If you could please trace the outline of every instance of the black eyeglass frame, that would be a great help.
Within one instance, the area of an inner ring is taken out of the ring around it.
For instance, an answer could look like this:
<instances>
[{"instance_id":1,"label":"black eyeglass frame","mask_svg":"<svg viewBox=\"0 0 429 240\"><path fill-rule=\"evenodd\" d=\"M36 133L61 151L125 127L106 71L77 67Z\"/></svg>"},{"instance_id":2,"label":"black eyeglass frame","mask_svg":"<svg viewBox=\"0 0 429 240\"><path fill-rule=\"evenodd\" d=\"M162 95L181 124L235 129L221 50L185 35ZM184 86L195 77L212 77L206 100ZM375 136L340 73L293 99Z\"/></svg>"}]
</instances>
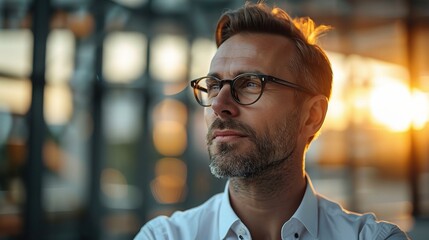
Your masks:
<instances>
[{"instance_id":1,"label":"black eyeglass frame","mask_svg":"<svg viewBox=\"0 0 429 240\"><path fill-rule=\"evenodd\" d=\"M251 73L244 73L238 75L232 79L220 79L214 76L206 76L195 79L190 81L190 86L193 88L194 96L197 101L201 106L210 108L211 104L203 104L201 100L198 97L198 90L202 91L207 93L207 89L201 88L198 84L202 79L209 78L216 80L220 83L220 87L219 92L225 83L230 83L230 89L232 98L233 97L234 101L241 105L249 105L253 104L258 101L264 92L265 84L270 81L291 88L305 93L311 95L317 95L312 91L304 87L286 80L282 79L272 76L263 74ZM240 101L235 93L234 86L236 80L246 76L253 76L258 77L261 81L262 86L261 91L259 95L253 102L244 104L240 102Z\"/></svg>"}]
</instances>

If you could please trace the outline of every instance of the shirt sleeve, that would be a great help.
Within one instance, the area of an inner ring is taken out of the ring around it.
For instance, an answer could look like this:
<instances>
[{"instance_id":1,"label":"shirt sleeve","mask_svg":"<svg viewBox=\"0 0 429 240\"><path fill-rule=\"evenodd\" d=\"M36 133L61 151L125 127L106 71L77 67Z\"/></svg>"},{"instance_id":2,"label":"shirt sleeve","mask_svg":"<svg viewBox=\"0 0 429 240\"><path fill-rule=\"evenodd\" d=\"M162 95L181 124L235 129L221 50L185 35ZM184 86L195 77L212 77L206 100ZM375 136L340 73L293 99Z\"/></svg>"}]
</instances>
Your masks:
<instances>
[{"instance_id":1,"label":"shirt sleeve","mask_svg":"<svg viewBox=\"0 0 429 240\"><path fill-rule=\"evenodd\" d=\"M404 232L395 225L387 224L391 226L385 229L388 231L383 231L379 239L378 237L377 239L384 240L410 240L410 239L406 234L405 232Z\"/></svg>"},{"instance_id":2,"label":"shirt sleeve","mask_svg":"<svg viewBox=\"0 0 429 240\"><path fill-rule=\"evenodd\" d=\"M393 224L386 222L382 221L380 222L376 221L369 224L366 224L364 228L362 230L359 235L359 239L364 240L370 239L379 240L410 240L406 233L402 231L399 227Z\"/></svg>"}]
</instances>

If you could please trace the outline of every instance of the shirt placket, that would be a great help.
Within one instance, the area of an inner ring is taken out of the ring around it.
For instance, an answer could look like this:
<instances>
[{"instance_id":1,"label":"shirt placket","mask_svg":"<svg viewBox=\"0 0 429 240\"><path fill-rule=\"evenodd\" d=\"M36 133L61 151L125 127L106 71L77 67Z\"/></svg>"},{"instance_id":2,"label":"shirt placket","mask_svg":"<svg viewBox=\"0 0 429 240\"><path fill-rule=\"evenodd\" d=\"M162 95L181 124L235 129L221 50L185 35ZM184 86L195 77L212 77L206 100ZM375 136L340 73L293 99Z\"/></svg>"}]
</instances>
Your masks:
<instances>
[{"instance_id":1,"label":"shirt placket","mask_svg":"<svg viewBox=\"0 0 429 240\"><path fill-rule=\"evenodd\" d=\"M251 237L249 232L245 226L241 223L238 227L236 232L238 240L251 240Z\"/></svg>"}]
</instances>

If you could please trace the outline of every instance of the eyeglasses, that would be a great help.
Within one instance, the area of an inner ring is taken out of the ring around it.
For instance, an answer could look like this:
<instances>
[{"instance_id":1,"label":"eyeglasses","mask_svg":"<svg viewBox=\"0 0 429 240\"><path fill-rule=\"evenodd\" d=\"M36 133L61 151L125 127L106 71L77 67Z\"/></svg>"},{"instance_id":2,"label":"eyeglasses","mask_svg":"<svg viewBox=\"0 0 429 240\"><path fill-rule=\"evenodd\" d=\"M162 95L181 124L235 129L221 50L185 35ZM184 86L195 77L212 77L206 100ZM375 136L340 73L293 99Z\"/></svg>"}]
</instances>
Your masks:
<instances>
[{"instance_id":1,"label":"eyeglasses","mask_svg":"<svg viewBox=\"0 0 429 240\"><path fill-rule=\"evenodd\" d=\"M190 84L193 89L194 95L197 101L201 106L208 107L212 105L213 100L219 93L224 84L229 83L232 97L238 103L242 105L250 105L258 101L264 90L265 84L269 81L286 86L311 95L316 95L308 89L294 83L271 76L252 73L245 73L237 76L233 79L229 80L230 79L222 80L213 76L206 76L191 81Z\"/></svg>"}]
</instances>

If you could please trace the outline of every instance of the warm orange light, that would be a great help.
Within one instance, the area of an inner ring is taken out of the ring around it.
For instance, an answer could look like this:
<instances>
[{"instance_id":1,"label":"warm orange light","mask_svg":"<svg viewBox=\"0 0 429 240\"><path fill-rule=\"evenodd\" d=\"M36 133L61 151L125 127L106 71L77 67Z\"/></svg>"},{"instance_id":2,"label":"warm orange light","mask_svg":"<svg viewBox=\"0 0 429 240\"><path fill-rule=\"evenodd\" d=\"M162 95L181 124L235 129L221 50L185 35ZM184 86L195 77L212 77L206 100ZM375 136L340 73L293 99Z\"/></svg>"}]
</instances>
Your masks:
<instances>
[{"instance_id":1,"label":"warm orange light","mask_svg":"<svg viewBox=\"0 0 429 240\"><path fill-rule=\"evenodd\" d=\"M187 108L184 103L181 102L177 100L171 99L166 99L162 101L155 107L153 115L153 120L155 123L161 121L176 121L182 125L186 125L187 119Z\"/></svg>"},{"instance_id":2,"label":"warm orange light","mask_svg":"<svg viewBox=\"0 0 429 240\"><path fill-rule=\"evenodd\" d=\"M52 171L58 173L63 169L65 164L64 159L64 153L61 148L58 144L50 140L49 140L44 143L43 148L43 154L44 162L47 168L48 168Z\"/></svg>"},{"instance_id":3,"label":"warm orange light","mask_svg":"<svg viewBox=\"0 0 429 240\"><path fill-rule=\"evenodd\" d=\"M330 100L328 111L326 118L325 128L327 129L339 131L345 130L348 126L349 123L349 119L346 114L347 111L346 106L342 100L338 99L335 98Z\"/></svg>"},{"instance_id":4,"label":"warm orange light","mask_svg":"<svg viewBox=\"0 0 429 240\"><path fill-rule=\"evenodd\" d=\"M187 134L186 130L187 114L187 109L185 105L181 102L177 100L171 99L166 99L162 101L155 107L153 115L153 138L155 147L158 152L166 156L180 156L184 152L187 145Z\"/></svg>"},{"instance_id":5,"label":"warm orange light","mask_svg":"<svg viewBox=\"0 0 429 240\"><path fill-rule=\"evenodd\" d=\"M373 124L385 127L391 131L396 132L403 132L408 130L411 126L415 129L423 129L429 120L429 94L416 89L410 90L409 85L409 74L406 68L399 65L360 56L356 55L345 56L337 53L328 52L334 74L332 93L324 128L328 130L341 131L347 129L350 123L361 125ZM421 80L418 82L425 82Z\"/></svg>"},{"instance_id":6,"label":"warm orange light","mask_svg":"<svg viewBox=\"0 0 429 240\"><path fill-rule=\"evenodd\" d=\"M327 115L325 120L324 129L329 130L340 131L345 130L348 126L350 120L348 112L350 108L347 104L346 100L344 99L346 86L348 83L347 73L343 70L346 68L345 63L345 57L344 55L332 52L327 52L332 65L333 73L334 71L333 80L332 91L329 105Z\"/></svg>"},{"instance_id":7,"label":"warm orange light","mask_svg":"<svg viewBox=\"0 0 429 240\"><path fill-rule=\"evenodd\" d=\"M169 96L171 96L179 93L186 89L187 85L188 87L188 82L179 82L177 83L173 83L165 84L163 87L163 91L164 95Z\"/></svg>"},{"instance_id":8,"label":"warm orange light","mask_svg":"<svg viewBox=\"0 0 429 240\"><path fill-rule=\"evenodd\" d=\"M411 96L406 85L402 84L398 82L391 82L377 86L372 90L370 98L370 107L371 113L375 121L382 124L386 126L393 131L397 131L399 132L408 130L412 119L412 115Z\"/></svg>"},{"instance_id":9,"label":"warm orange light","mask_svg":"<svg viewBox=\"0 0 429 240\"><path fill-rule=\"evenodd\" d=\"M186 131L185 126L177 122L173 121L162 121L155 124L153 132L153 138L155 147L160 154L167 156L178 156L182 155L186 148L187 144L187 135Z\"/></svg>"},{"instance_id":10,"label":"warm orange light","mask_svg":"<svg viewBox=\"0 0 429 240\"><path fill-rule=\"evenodd\" d=\"M418 90L410 91L407 85L398 82L394 82L383 85L381 85L373 89L370 100L371 113L376 121L386 126L393 131L400 131L398 132L407 131L412 126L416 129L422 129L429 120L429 99L428 95Z\"/></svg>"},{"instance_id":11,"label":"warm orange light","mask_svg":"<svg viewBox=\"0 0 429 240\"><path fill-rule=\"evenodd\" d=\"M71 14L66 15L68 16L67 20L69 29L78 37L80 38L87 37L92 32L94 28L95 22L94 16L89 13L89 12L82 10Z\"/></svg>"},{"instance_id":12,"label":"warm orange light","mask_svg":"<svg viewBox=\"0 0 429 240\"><path fill-rule=\"evenodd\" d=\"M412 93L411 98L412 114L411 112L412 118L412 120L413 128L418 130L419 129L423 129L425 125L429 122L429 94L418 90L414 90Z\"/></svg>"},{"instance_id":13,"label":"warm orange light","mask_svg":"<svg viewBox=\"0 0 429 240\"><path fill-rule=\"evenodd\" d=\"M152 193L157 201L161 203L169 204L174 203L181 201L184 197L186 186L187 169L186 165L182 160L174 158L163 158L156 163L155 169L155 173L156 177L151 183L151 187Z\"/></svg>"},{"instance_id":14,"label":"warm orange light","mask_svg":"<svg viewBox=\"0 0 429 240\"><path fill-rule=\"evenodd\" d=\"M102 171L101 176L101 189L104 194L109 197L115 199L121 199L125 198L128 194L127 181L124 175L119 171L115 169L111 168L107 168Z\"/></svg>"},{"instance_id":15,"label":"warm orange light","mask_svg":"<svg viewBox=\"0 0 429 240\"><path fill-rule=\"evenodd\" d=\"M10 112L24 115L28 111L31 101L31 90L32 88L31 83L28 79L24 79L14 80L0 77L0 109Z\"/></svg>"},{"instance_id":16,"label":"warm orange light","mask_svg":"<svg viewBox=\"0 0 429 240\"><path fill-rule=\"evenodd\" d=\"M47 85L45 88L44 115L45 119L48 124L55 125L63 125L67 123L70 119L73 111L73 107L72 94L70 88L66 85L60 84L62 85Z\"/></svg>"}]
</instances>

